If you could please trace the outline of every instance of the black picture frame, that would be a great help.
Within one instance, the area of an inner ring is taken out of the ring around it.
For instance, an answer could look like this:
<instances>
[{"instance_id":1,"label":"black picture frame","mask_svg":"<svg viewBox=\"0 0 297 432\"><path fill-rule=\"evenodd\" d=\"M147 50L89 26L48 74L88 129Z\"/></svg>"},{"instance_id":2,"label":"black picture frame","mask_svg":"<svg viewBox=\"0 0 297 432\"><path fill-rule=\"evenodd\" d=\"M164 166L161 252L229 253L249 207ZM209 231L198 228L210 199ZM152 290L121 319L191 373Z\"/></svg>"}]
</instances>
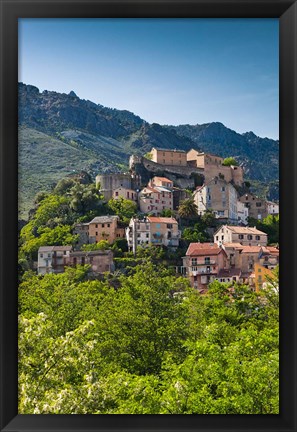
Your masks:
<instances>
[{"instance_id":1,"label":"black picture frame","mask_svg":"<svg viewBox=\"0 0 297 432\"><path fill-rule=\"evenodd\" d=\"M0 0L1 6L1 156L1 214L0 218L1 240L0 262L1 288L0 312L1 322L1 390L0 397L1 431L124 431L219 431L223 430L250 431L296 431L296 310L296 271L297 223L296 219L297 191L297 3L291 0L196 0L188 1L174 0L144 1L108 0L79 1ZM281 331L280 346L281 360L280 415L112 415L18 415L17 374L17 206L18 190L17 186L18 136L17 128L18 98L17 90L18 72L18 18L54 18L120 17L133 18L143 17L156 18L191 18L195 17L220 18L278 18L280 23L280 204L281 210L280 233L280 280L281 306L280 325Z\"/></svg>"}]
</instances>

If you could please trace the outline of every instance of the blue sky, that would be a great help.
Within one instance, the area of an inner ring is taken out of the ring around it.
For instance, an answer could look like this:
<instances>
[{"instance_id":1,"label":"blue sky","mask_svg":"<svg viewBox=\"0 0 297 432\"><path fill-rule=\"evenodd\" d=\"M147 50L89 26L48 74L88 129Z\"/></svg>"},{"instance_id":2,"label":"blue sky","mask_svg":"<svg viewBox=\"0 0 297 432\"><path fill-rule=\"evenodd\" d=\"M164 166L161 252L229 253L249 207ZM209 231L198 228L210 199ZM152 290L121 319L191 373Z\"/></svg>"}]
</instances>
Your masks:
<instances>
[{"instance_id":1,"label":"blue sky","mask_svg":"<svg viewBox=\"0 0 297 432\"><path fill-rule=\"evenodd\" d=\"M37 86L41 91L46 90L68 93L72 90L80 97L108 107L132 111L150 123L171 124L198 124L219 121L240 133L252 131L261 137L279 138L279 68L278 37L279 27L277 19L20 19L19 24L19 81Z\"/></svg>"}]
</instances>

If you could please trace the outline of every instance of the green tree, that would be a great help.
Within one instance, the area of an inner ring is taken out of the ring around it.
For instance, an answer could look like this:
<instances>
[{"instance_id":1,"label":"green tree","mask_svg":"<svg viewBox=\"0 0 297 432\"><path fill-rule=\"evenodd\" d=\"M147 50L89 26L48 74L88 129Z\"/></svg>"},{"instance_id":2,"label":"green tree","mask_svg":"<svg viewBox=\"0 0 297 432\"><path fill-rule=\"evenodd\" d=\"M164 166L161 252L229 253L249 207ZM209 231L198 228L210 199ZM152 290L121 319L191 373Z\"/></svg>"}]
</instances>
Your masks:
<instances>
[{"instance_id":1,"label":"green tree","mask_svg":"<svg viewBox=\"0 0 297 432\"><path fill-rule=\"evenodd\" d=\"M122 221L126 223L128 223L133 216L137 213L137 205L134 201L126 199L122 198L124 197L120 197L116 199L113 198L109 200L108 205L112 212L119 216Z\"/></svg>"},{"instance_id":2,"label":"green tree","mask_svg":"<svg viewBox=\"0 0 297 432\"><path fill-rule=\"evenodd\" d=\"M225 166L238 166L238 163L234 157L228 157L224 159L222 165Z\"/></svg>"},{"instance_id":3,"label":"green tree","mask_svg":"<svg viewBox=\"0 0 297 432\"><path fill-rule=\"evenodd\" d=\"M189 198L181 202L179 207L178 208L178 213L181 218L193 218L197 216L198 214L198 208L193 198Z\"/></svg>"},{"instance_id":4,"label":"green tree","mask_svg":"<svg viewBox=\"0 0 297 432\"><path fill-rule=\"evenodd\" d=\"M89 244L82 245L82 247L81 249L85 251L90 251L103 250L110 249L111 246L110 246L109 242L105 240L102 240L97 243Z\"/></svg>"}]
</instances>

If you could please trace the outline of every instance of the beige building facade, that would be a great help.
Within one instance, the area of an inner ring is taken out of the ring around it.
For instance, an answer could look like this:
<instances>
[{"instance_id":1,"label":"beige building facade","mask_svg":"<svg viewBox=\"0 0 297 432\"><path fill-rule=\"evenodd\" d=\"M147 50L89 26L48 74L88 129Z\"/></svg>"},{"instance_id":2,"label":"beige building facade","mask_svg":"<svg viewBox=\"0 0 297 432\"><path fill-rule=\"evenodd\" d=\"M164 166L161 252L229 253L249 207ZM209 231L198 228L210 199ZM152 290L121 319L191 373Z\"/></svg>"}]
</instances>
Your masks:
<instances>
[{"instance_id":1,"label":"beige building facade","mask_svg":"<svg viewBox=\"0 0 297 432\"><path fill-rule=\"evenodd\" d=\"M239 166L224 166L223 164L224 158L214 155L208 153L200 152L192 148L187 154L187 161L188 165L193 167L200 168L204 170L205 183L209 182L213 178L217 176L222 179L229 183L232 181L236 185L241 186L243 183L243 168Z\"/></svg>"},{"instance_id":2,"label":"beige building facade","mask_svg":"<svg viewBox=\"0 0 297 432\"><path fill-rule=\"evenodd\" d=\"M187 157L186 152L182 150L170 149L152 148L151 153L153 163L154 162L162 165L177 166L187 166Z\"/></svg>"},{"instance_id":3,"label":"beige building facade","mask_svg":"<svg viewBox=\"0 0 297 432\"><path fill-rule=\"evenodd\" d=\"M168 209L173 210L173 194L172 190L167 188L158 186L154 187L147 186L139 192L138 197L139 208L142 213L151 214L156 216L160 215L162 211Z\"/></svg>"},{"instance_id":4,"label":"beige building facade","mask_svg":"<svg viewBox=\"0 0 297 432\"><path fill-rule=\"evenodd\" d=\"M135 253L138 247L145 247L149 245L172 247L174 248L178 247L181 234L178 228L178 224L175 218L151 217L146 217L142 219L134 218L130 220L129 226L126 230L126 237L128 245L128 249L134 253Z\"/></svg>"},{"instance_id":5,"label":"beige building facade","mask_svg":"<svg viewBox=\"0 0 297 432\"><path fill-rule=\"evenodd\" d=\"M221 219L229 220L230 222L237 223L238 219L237 203L238 199L238 195L236 190L233 185L217 177L215 177L201 187L197 188L193 195L196 204L198 209L198 215L203 215L206 211L211 210L214 212L216 218Z\"/></svg>"},{"instance_id":6,"label":"beige building facade","mask_svg":"<svg viewBox=\"0 0 297 432\"><path fill-rule=\"evenodd\" d=\"M113 253L109 250L98 250L94 251L74 251L70 253L68 266L85 265L90 265L90 273L97 274L101 274L105 272L110 272L114 271Z\"/></svg>"},{"instance_id":7,"label":"beige building facade","mask_svg":"<svg viewBox=\"0 0 297 432\"><path fill-rule=\"evenodd\" d=\"M102 240L107 240L111 245L117 239L125 237L125 232L124 228L119 227L119 216L100 216L94 218L89 224L89 238L93 243L95 239L96 244L97 243Z\"/></svg>"},{"instance_id":8,"label":"beige building facade","mask_svg":"<svg viewBox=\"0 0 297 432\"><path fill-rule=\"evenodd\" d=\"M248 207L249 211L249 217L259 220L261 220L267 217L268 213L268 211L266 201L250 193L248 193L240 197L240 201L246 205Z\"/></svg>"},{"instance_id":9,"label":"beige building facade","mask_svg":"<svg viewBox=\"0 0 297 432\"><path fill-rule=\"evenodd\" d=\"M114 189L112 193L112 198L115 199L123 198L129 200L136 202L137 202L137 193L135 190L127 188L121 187Z\"/></svg>"},{"instance_id":10,"label":"beige building facade","mask_svg":"<svg viewBox=\"0 0 297 432\"><path fill-rule=\"evenodd\" d=\"M258 245L263 246L267 246L267 234L255 228L249 227L238 226L226 225L222 225L214 234L214 242L218 244L219 246L225 243L238 243L245 246L256 246Z\"/></svg>"},{"instance_id":11,"label":"beige building facade","mask_svg":"<svg viewBox=\"0 0 297 432\"><path fill-rule=\"evenodd\" d=\"M70 253L72 249L72 246L43 246L38 249L38 255L37 270L38 274L43 275L49 273L60 273L64 272L64 269L69 259Z\"/></svg>"},{"instance_id":12,"label":"beige building facade","mask_svg":"<svg viewBox=\"0 0 297 432\"><path fill-rule=\"evenodd\" d=\"M155 177L152 178L148 184L148 186L153 187L164 187L170 189L174 188L173 187L173 182L169 179L168 178L155 176Z\"/></svg>"}]
</instances>

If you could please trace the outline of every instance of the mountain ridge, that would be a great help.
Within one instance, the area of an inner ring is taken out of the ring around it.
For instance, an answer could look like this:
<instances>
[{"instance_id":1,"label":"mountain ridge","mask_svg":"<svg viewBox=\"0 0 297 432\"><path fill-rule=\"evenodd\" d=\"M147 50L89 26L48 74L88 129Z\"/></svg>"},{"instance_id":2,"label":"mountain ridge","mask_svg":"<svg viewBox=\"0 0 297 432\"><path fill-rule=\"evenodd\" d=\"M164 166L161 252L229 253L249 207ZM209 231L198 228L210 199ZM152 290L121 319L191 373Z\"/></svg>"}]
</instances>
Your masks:
<instances>
[{"instance_id":1,"label":"mountain ridge","mask_svg":"<svg viewBox=\"0 0 297 432\"><path fill-rule=\"evenodd\" d=\"M42 177L42 165L46 166L46 181L40 181L40 187L47 188L51 172L48 162L44 155L45 148L53 145L56 153L60 146L60 166L67 166L68 160L63 156L67 144L67 155L72 154L70 147L80 150L80 159L75 152L76 170L88 170L94 176L99 172L109 172L127 169L129 156L133 154L142 155L146 153L153 147L174 148L187 151L192 148L216 154L223 157L234 156L245 169L247 179L251 181L259 191L270 199L278 199L278 161L279 141L257 136L251 131L240 134L218 122L204 124L171 126L148 122L130 111L104 107L91 101L80 99L73 90L67 94L45 90L41 92L35 86L19 83L19 126L22 132L19 139L20 169L22 173L22 190L27 189L28 177ZM29 163L30 155L39 157L39 169L37 173ZM55 182L61 174L66 175L68 170L53 168L52 175ZM33 190L22 201L32 202ZM269 193L272 184L273 193ZM30 174L25 174L29 168ZM37 144L32 146L33 141ZM46 152L49 158L50 153Z\"/></svg>"}]
</instances>

